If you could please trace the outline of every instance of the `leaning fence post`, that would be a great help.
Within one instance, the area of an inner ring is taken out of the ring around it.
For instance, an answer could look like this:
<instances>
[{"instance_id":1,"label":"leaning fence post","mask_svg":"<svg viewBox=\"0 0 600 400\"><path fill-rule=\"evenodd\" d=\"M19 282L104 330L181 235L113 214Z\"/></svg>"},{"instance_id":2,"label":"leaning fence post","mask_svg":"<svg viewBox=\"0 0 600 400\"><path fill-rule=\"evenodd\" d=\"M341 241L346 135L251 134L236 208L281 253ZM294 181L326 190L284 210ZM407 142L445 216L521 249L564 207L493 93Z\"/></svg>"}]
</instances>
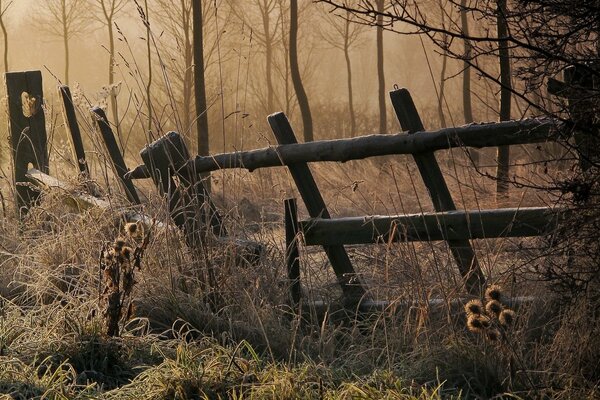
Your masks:
<instances>
[{"instance_id":1,"label":"leaning fence post","mask_svg":"<svg viewBox=\"0 0 600 400\"><path fill-rule=\"evenodd\" d=\"M108 153L112 161L112 163L115 173L124 189L127 197L130 202L136 204L141 204L141 202L131 179L123 177L129 171L122 156L109 123L104 110L99 107L93 107L91 111Z\"/></svg>"},{"instance_id":2,"label":"leaning fence post","mask_svg":"<svg viewBox=\"0 0 600 400\"><path fill-rule=\"evenodd\" d=\"M58 90L61 99L62 111L66 130L70 139L71 147L78 171L82 174L89 176L89 169L86 160L82 138L76 115L71 92L68 86L64 85L59 85Z\"/></svg>"},{"instance_id":3,"label":"leaning fence post","mask_svg":"<svg viewBox=\"0 0 600 400\"><path fill-rule=\"evenodd\" d=\"M433 152L414 153L413 156L433 203L435 210L439 212L456 210L456 207ZM469 240L465 239L447 241L453 256L457 262L459 270L465 282L467 290L471 293L475 294L481 291L485 283L485 278ZM425 130L410 94L408 90L403 88L389 92L395 112L403 130L406 130L410 134Z\"/></svg>"},{"instance_id":4,"label":"leaning fence post","mask_svg":"<svg viewBox=\"0 0 600 400\"><path fill-rule=\"evenodd\" d=\"M300 302L301 298L300 266L298 240L299 224L298 219L296 199L292 198L284 200L285 219L284 217L285 225L286 245L285 262L287 269L288 278L290 283L290 294L293 306L297 306Z\"/></svg>"},{"instance_id":5,"label":"leaning fence post","mask_svg":"<svg viewBox=\"0 0 600 400\"><path fill-rule=\"evenodd\" d=\"M356 274L344 246L339 245L337 246L323 246L325 252L333 268L347 300L351 303L359 302L365 296L365 291L360 282ZM306 206L310 216L314 218L331 218L307 163L303 163L289 164L288 168L295 182L299 192ZM275 136L279 144L290 144L297 143L296 137L288 120L284 113L276 113L268 116L268 121Z\"/></svg>"},{"instance_id":6,"label":"leaning fence post","mask_svg":"<svg viewBox=\"0 0 600 400\"><path fill-rule=\"evenodd\" d=\"M172 218L176 225L184 230L188 245L195 246L199 244L205 234L207 226L211 227L213 233L219 236L226 234L221 218L201 182L188 162L190 157L186 146L181 136L176 132L170 132L147 146L141 151L140 155L160 193L168 196L169 210ZM174 176L179 180L179 185L175 184Z\"/></svg>"},{"instance_id":7,"label":"leaning fence post","mask_svg":"<svg viewBox=\"0 0 600 400\"><path fill-rule=\"evenodd\" d=\"M8 98L10 144L13 161L13 176L16 187L16 204L19 215L24 214L37 199L40 193L30 187L26 174L30 163L37 169L45 173L49 173L49 163L43 103L42 75L40 71L27 71L25 72L10 72L5 74L5 80Z\"/></svg>"}]
</instances>

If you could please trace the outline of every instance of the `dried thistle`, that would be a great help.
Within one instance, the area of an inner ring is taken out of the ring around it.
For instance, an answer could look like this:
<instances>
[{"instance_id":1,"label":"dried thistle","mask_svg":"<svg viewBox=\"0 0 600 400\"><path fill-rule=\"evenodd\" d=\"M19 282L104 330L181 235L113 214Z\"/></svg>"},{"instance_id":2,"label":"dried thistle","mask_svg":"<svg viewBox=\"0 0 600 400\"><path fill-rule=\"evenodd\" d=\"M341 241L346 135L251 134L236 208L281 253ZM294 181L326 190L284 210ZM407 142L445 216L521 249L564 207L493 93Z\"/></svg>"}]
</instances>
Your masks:
<instances>
[{"instance_id":1,"label":"dried thistle","mask_svg":"<svg viewBox=\"0 0 600 400\"><path fill-rule=\"evenodd\" d=\"M502 296L502 291L500 286L496 285L492 285L487 288L485 292L485 296L486 300L493 300L500 301Z\"/></svg>"},{"instance_id":2,"label":"dried thistle","mask_svg":"<svg viewBox=\"0 0 600 400\"><path fill-rule=\"evenodd\" d=\"M500 314L502 312L503 308L502 304L497 300L491 300L486 303L485 309L488 314L488 315L493 316L497 318Z\"/></svg>"},{"instance_id":3,"label":"dried thistle","mask_svg":"<svg viewBox=\"0 0 600 400\"><path fill-rule=\"evenodd\" d=\"M471 300L465 304L465 312L469 315L481 315L483 312L483 306L482 302L478 299L475 299Z\"/></svg>"},{"instance_id":4,"label":"dried thistle","mask_svg":"<svg viewBox=\"0 0 600 400\"><path fill-rule=\"evenodd\" d=\"M471 332L476 333L482 333L488 326L489 328L489 321L490 320L486 321L485 317L480 316L482 315L470 314L467 320L467 327Z\"/></svg>"},{"instance_id":5,"label":"dried thistle","mask_svg":"<svg viewBox=\"0 0 600 400\"><path fill-rule=\"evenodd\" d=\"M495 342L499 340L501 336L500 331L497 329L491 329L487 331L486 334L487 339L493 342Z\"/></svg>"},{"instance_id":6,"label":"dried thistle","mask_svg":"<svg viewBox=\"0 0 600 400\"><path fill-rule=\"evenodd\" d=\"M138 222L131 222L126 224L124 228L127 235L132 238L140 238L144 236L144 231L143 226L140 221L136 221Z\"/></svg>"},{"instance_id":7,"label":"dried thistle","mask_svg":"<svg viewBox=\"0 0 600 400\"><path fill-rule=\"evenodd\" d=\"M501 325L505 328L507 328L513 325L515 321L516 317L516 313L513 310L509 309L505 309L500 313L499 317L499 321Z\"/></svg>"}]
</instances>

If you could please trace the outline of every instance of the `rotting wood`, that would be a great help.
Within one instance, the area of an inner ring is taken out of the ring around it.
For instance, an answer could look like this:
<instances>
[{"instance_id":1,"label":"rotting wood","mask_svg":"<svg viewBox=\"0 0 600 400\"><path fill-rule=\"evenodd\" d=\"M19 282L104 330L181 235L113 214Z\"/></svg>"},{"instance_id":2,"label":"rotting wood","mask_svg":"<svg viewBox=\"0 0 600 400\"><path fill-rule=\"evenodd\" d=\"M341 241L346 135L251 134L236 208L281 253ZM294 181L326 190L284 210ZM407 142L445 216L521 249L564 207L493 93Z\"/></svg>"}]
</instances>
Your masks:
<instances>
[{"instance_id":1,"label":"rotting wood","mask_svg":"<svg viewBox=\"0 0 600 400\"><path fill-rule=\"evenodd\" d=\"M115 173L124 190L129 201L134 204L141 204L139 197L131 179L125 178L125 174L129 171L128 170L111 128L104 110L99 107L93 107L91 111L93 118L96 122L97 128L101 135L112 164Z\"/></svg>"},{"instance_id":2,"label":"rotting wood","mask_svg":"<svg viewBox=\"0 0 600 400\"><path fill-rule=\"evenodd\" d=\"M565 216L568 211L561 209L555 210L544 207L533 207L529 208L511 208L496 210L486 210L452 211L436 213L413 214L396 216L374 216L327 219L311 219L300 222L300 229L303 233L306 245L333 245L424 241L459 240L538 236L552 233L559 223ZM463 229L466 224L467 232Z\"/></svg>"},{"instance_id":3,"label":"rotting wood","mask_svg":"<svg viewBox=\"0 0 600 400\"><path fill-rule=\"evenodd\" d=\"M31 205L35 202L39 195L29 184L26 176L29 164L45 173L49 173L49 164L47 138L43 105L42 75L40 71L27 71L25 72L10 72L5 74L5 79L8 101L10 142L13 162L13 177L16 188L15 192L18 215L23 215Z\"/></svg>"},{"instance_id":4,"label":"rotting wood","mask_svg":"<svg viewBox=\"0 0 600 400\"><path fill-rule=\"evenodd\" d=\"M365 291L353 267L346 251L343 246L323 246L325 252L332 266L344 294L345 301L353 305L365 296ZM299 192L311 217L316 218L331 218L307 163L295 163L287 166L295 182ZM284 113L276 113L268 116L268 121L275 136L278 142L283 145L297 143L297 139L287 118Z\"/></svg>"},{"instance_id":5,"label":"rotting wood","mask_svg":"<svg viewBox=\"0 0 600 400\"><path fill-rule=\"evenodd\" d=\"M81 134L77 119L70 88L65 85L59 85L58 90L61 100L63 117L65 122L65 128L68 134L74 159L79 173L89 176L89 171L87 163Z\"/></svg>"},{"instance_id":6,"label":"rotting wood","mask_svg":"<svg viewBox=\"0 0 600 400\"><path fill-rule=\"evenodd\" d=\"M453 211L456 207L434 154L432 151L412 153L436 211ZM448 239L448 245L458 265L459 270L464 280L467 291L472 294L481 292L485 284L485 277L480 267L470 242L465 239ZM408 89L398 89L390 92L390 97L401 128L409 132L409 136L425 130ZM466 224L455 227L465 235L469 232Z\"/></svg>"}]
</instances>

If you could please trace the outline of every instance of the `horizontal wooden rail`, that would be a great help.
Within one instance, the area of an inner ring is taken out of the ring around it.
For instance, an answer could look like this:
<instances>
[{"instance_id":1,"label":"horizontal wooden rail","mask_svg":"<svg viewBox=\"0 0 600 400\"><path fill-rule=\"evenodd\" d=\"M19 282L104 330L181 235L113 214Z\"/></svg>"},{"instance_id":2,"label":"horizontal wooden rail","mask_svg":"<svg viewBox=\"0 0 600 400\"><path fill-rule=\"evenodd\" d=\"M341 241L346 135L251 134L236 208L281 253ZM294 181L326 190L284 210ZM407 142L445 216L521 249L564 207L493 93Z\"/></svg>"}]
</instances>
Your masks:
<instances>
[{"instance_id":1,"label":"horizontal wooden rail","mask_svg":"<svg viewBox=\"0 0 600 400\"><path fill-rule=\"evenodd\" d=\"M304 143L281 145L249 151L217 154L212 156L196 156L192 161L197 173L232 168L244 168L252 171L259 168L289 165L301 162L317 162L322 161L343 162L377 156L397 154L414 154L465 146L478 148L543 142L556 139L559 135L559 121L545 118L519 120L495 123L472 124L460 127L420 132L409 135L403 132L389 135L370 135L347 139L326 140ZM126 178L136 179L149 178L148 170L142 165L127 173Z\"/></svg>"},{"instance_id":2,"label":"horizontal wooden rail","mask_svg":"<svg viewBox=\"0 0 600 400\"><path fill-rule=\"evenodd\" d=\"M512 208L493 210L452 211L436 213L413 214L398 216L351 217L331 219L322 219L316 218L300 221L300 227L303 232L306 245L330 245L384 243L392 241L426 241L536 236L551 232L555 228L558 221L565 214L565 210L553 210L542 206L532 208Z\"/></svg>"}]
</instances>

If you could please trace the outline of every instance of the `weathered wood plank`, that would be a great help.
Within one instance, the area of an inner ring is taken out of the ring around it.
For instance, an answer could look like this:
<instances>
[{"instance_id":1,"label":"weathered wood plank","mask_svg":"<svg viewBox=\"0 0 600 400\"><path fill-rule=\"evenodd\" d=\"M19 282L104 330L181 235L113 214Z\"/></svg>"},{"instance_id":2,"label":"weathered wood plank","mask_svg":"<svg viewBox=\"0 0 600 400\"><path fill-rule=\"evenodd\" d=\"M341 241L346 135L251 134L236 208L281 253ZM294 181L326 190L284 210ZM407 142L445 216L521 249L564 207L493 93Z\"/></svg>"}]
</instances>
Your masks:
<instances>
[{"instance_id":1,"label":"weathered wood plank","mask_svg":"<svg viewBox=\"0 0 600 400\"><path fill-rule=\"evenodd\" d=\"M343 246L324 246L324 250L333 268L337 278L341 286L347 301L351 303L357 302L365 295L365 291L360 282L356 274L346 251ZM329 219L330 215L310 170L306 163L296 163L287 165L300 194L311 217L318 218ZM283 145L297 143L296 137L286 116L282 113L276 113L268 116L268 121L275 136L279 144Z\"/></svg>"},{"instance_id":2,"label":"weathered wood plank","mask_svg":"<svg viewBox=\"0 0 600 400\"><path fill-rule=\"evenodd\" d=\"M8 101L10 142L13 161L13 176L16 187L15 191L17 210L20 215L26 212L28 207L38 198L39 193L27 185L28 181L26 175L30 163L36 168L46 173L49 171L49 165L47 137L44 111L42 107L44 100L43 96L42 75L40 71L27 71L25 72L10 72L5 74L5 79Z\"/></svg>"},{"instance_id":3,"label":"weathered wood plank","mask_svg":"<svg viewBox=\"0 0 600 400\"><path fill-rule=\"evenodd\" d=\"M433 152L432 151L412 153L436 211L453 211L456 207ZM459 270L464 279L467 290L471 293L479 293L485 285L485 277L479 265L473 249L469 241L464 239L449 239L448 244L458 266ZM419 132L425 131L424 127L408 90L404 89L398 89L390 92L390 96L395 112L403 130L408 131L409 135ZM468 231L466 226L458 227L455 227L466 235Z\"/></svg>"},{"instance_id":4,"label":"weathered wood plank","mask_svg":"<svg viewBox=\"0 0 600 400\"><path fill-rule=\"evenodd\" d=\"M81 134L70 89L67 85L59 85L58 90L61 99L62 113L64 118L65 126L70 142L73 156L78 172L89 176L89 171L87 163Z\"/></svg>"},{"instance_id":5,"label":"weathered wood plank","mask_svg":"<svg viewBox=\"0 0 600 400\"><path fill-rule=\"evenodd\" d=\"M112 166L116 175L124 190L129 201L135 204L141 204L137 191L131 180L124 177L128 170L111 128L104 110L99 107L93 107L91 110L92 116L96 123L98 130L101 135L109 156L112 161Z\"/></svg>"},{"instance_id":6,"label":"weathered wood plank","mask_svg":"<svg viewBox=\"0 0 600 400\"><path fill-rule=\"evenodd\" d=\"M494 210L486 210L452 211L436 213L412 214L396 216L374 216L327 219L311 219L300 222L300 228L303 233L306 245L333 245L425 241L459 240L538 236L550 233L556 228L558 223L567 215L567 211L562 209L556 210L544 207L533 207L531 208L513 208Z\"/></svg>"},{"instance_id":7,"label":"weathered wood plank","mask_svg":"<svg viewBox=\"0 0 600 400\"><path fill-rule=\"evenodd\" d=\"M284 207L285 213L284 220L286 240L286 245L285 262L287 269L288 278L290 282L290 297L294 306L299 304L301 299L300 263L299 257L298 236L299 229L296 199L286 199L284 202Z\"/></svg>"}]
</instances>

